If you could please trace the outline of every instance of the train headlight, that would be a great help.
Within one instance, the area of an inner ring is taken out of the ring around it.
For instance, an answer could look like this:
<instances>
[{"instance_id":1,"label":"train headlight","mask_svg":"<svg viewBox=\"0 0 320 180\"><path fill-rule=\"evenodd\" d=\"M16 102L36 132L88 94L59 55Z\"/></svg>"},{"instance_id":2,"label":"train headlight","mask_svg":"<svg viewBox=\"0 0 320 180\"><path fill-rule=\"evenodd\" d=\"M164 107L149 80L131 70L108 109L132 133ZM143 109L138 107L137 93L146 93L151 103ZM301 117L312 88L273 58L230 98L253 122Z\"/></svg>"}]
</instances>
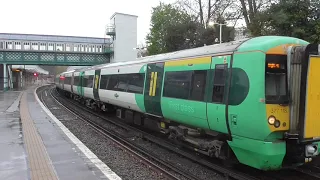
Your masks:
<instances>
[{"instance_id":1,"label":"train headlight","mask_svg":"<svg viewBox=\"0 0 320 180\"><path fill-rule=\"evenodd\" d=\"M280 121L278 120L276 120L274 124L275 127L278 128L280 127Z\"/></svg>"},{"instance_id":2,"label":"train headlight","mask_svg":"<svg viewBox=\"0 0 320 180\"><path fill-rule=\"evenodd\" d=\"M271 116L268 118L268 122L270 125L274 125L274 124L276 120L277 119L273 116Z\"/></svg>"},{"instance_id":3,"label":"train headlight","mask_svg":"<svg viewBox=\"0 0 320 180\"><path fill-rule=\"evenodd\" d=\"M315 144L309 144L311 145L306 145L305 150L305 156L307 157L311 157L316 156L320 153L318 151L318 146Z\"/></svg>"},{"instance_id":4,"label":"train headlight","mask_svg":"<svg viewBox=\"0 0 320 180\"><path fill-rule=\"evenodd\" d=\"M307 146L307 148L306 148L308 153L310 154L314 154L316 152L316 148L312 146Z\"/></svg>"}]
</instances>

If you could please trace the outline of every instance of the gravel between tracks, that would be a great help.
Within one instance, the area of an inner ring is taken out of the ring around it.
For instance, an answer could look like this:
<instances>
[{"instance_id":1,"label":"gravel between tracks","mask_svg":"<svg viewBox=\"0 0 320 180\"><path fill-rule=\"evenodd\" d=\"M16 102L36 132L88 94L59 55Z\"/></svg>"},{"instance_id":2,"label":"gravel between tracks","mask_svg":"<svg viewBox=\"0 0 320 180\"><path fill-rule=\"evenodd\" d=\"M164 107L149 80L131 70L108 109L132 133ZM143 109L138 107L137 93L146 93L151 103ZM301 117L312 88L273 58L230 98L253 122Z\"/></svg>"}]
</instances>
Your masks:
<instances>
[{"instance_id":1,"label":"gravel between tracks","mask_svg":"<svg viewBox=\"0 0 320 180\"><path fill-rule=\"evenodd\" d=\"M111 140L104 138L81 120L75 118L72 114L61 107L49 96L45 96L44 99L50 111L82 142L98 157L123 179L128 179L132 180L139 179L164 179L129 155L121 149L112 144ZM207 168L200 165L167 150L153 143L141 139L135 136L134 133L129 133L125 130L109 123L104 120L90 114L86 114L87 117L107 129L110 129L130 139L142 147L147 149L151 152L155 153L162 159L171 161L173 164L191 172L199 177L199 179L224 179L223 177ZM82 108L74 107L77 112L83 112ZM37 91L40 92L41 88Z\"/></svg>"},{"instance_id":2,"label":"gravel between tracks","mask_svg":"<svg viewBox=\"0 0 320 180\"><path fill-rule=\"evenodd\" d=\"M155 179L165 179L158 176L158 175L143 165L135 159L112 143L112 141L108 139L103 137L84 122L77 118L72 114L68 111L61 107L49 96L43 98L45 100L49 110L84 144L103 162L107 164L115 173L123 179L137 180L144 179L148 180Z\"/></svg>"}]
</instances>

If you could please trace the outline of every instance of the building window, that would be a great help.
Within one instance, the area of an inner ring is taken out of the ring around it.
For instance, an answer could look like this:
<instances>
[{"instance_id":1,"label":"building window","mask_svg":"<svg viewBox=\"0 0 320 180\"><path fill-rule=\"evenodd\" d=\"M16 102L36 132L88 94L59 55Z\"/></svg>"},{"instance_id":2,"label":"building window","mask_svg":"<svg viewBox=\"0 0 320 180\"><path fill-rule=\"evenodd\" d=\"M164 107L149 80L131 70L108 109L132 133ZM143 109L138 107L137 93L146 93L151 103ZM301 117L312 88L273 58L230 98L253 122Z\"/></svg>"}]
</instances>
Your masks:
<instances>
[{"instance_id":1,"label":"building window","mask_svg":"<svg viewBox=\"0 0 320 180\"><path fill-rule=\"evenodd\" d=\"M70 51L71 50L70 45L71 44L66 44L66 51Z\"/></svg>"},{"instance_id":2,"label":"building window","mask_svg":"<svg viewBox=\"0 0 320 180\"><path fill-rule=\"evenodd\" d=\"M48 50L53 51L54 49L54 44L53 43L49 43L48 48Z\"/></svg>"},{"instance_id":3,"label":"building window","mask_svg":"<svg viewBox=\"0 0 320 180\"><path fill-rule=\"evenodd\" d=\"M30 50L30 43L29 42L25 42L24 45L24 50Z\"/></svg>"},{"instance_id":4,"label":"building window","mask_svg":"<svg viewBox=\"0 0 320 180\"><path fill-rule=\"evenodd\" d=\"M79 49L78 45L74 45L74 49L73 47L74 50L72 51L76 51L74 52L79 51Z\"/></svg>"},{"instance_id":5,"label":"building window","mask_svg":"<svg viewBox=\"0 0 320 180\"><path fill-rule=\"evenodd\" d=\"M7 42L7 49L13 49L13 43L11 42Z\"/></svg>"},{"instance_id":6,"label":"building window","mask_svg":"<svg viewBox=\"0 0 320 180\"><path fill-rule=\"evenodd\" d=\"M56 47L56 51L63 51L63 44L57 44Z\"/></svg>"},{"instance_id":7,"label":"building window","mask_svg":"<svg viewBox=\"0 0 320 180\"><path fill-rule=\"evenodd\" d=\"M94 44L92 47L92 52L96 52L96 46Z\"/></svg>"},{"instance_id":8,"label":"building window","mask_svg":"<svg viewBox=\"0 0 320 180\"><path fill-rule=\"evenodd\" d=\"M20 50L21 50L21 42L15 42L15 49Z\"/></svg>"},{"instance_id":9,"label":"building window","mask_svg":"<svg viewBox=\"0 0 320 180\"><path fill-rule=\"evenodd\" d=\"M38 43L31 43L31 50L38 50Z\"/></svg>"},{"instance_id":10,"label":"building window","mask_svg":"<svg viewBox=\"0 0 320 180\"><path fill-rule=\"evenodd\" d=\"M46 50L46 43L40 43L40 50Z\"/></svg>"}]
</instances>

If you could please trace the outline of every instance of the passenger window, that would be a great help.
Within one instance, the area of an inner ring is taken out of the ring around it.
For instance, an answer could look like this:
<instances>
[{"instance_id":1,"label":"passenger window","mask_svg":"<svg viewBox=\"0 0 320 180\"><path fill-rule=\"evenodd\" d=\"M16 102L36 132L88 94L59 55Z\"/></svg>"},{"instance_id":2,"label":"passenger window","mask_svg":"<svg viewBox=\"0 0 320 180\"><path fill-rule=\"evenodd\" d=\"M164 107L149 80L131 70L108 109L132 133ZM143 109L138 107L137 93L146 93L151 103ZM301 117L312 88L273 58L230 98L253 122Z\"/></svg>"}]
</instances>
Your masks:
<instances>
[{"instance_id":1,"label":"passenger window","mask_svg":"<svg viewBox=\"0 0 320 180\"><path fill-rule=\"evenodd\" d=\"M204 97L206 84L206 79L207 71L205 70L197 70L199 71L194 71L192 83L191 95L189 99L192 100L200 101L204 101Z\"/></svg>"},{"instance_id":2,"label":"passenger window","mask_svg":"<svg viewBox=\"0 0 320 180\"><path fill-rule=\"evenodd\" d=\"M120 74L122 75L118 75L118 83L115 89L116 91L120 91L125 92L127 91L127 83L128 79L127 78L127 74Z\"/></svg>"},{"instance_id":3,"label":"passenger window","mask_svg":"<svg viewBox=\"0 0 320 180\"><path fill-rule=\"evenodd\" d=\"M223 103L224 99L225 83L226 83L227 73L228 64L217 64L215 67L214 74L213 91L212 102L219 103Z\"/></svg>"},{"instance_id":4,"label":"passenger window","mask_svg":"<svg viewBox=\"0 0 320 180\"><path fill-rule=\"evenodd\" d=\"M82 87L86 87L87 81L87 76L82 76ZM81 81L81 78L80 79Z\"/></svg>"},{"instance_id":5,"label":"passenger window","mask_svg":"<svg viewBox=\"0 0 320 180\"><path fill-rule=\"evenodd\" d=\"M74 76L74 80L73 84L74 86L78 86L78 77L76 76Z\"/></svg>"},{"instance_id":6,"label":"passenger window","mask_svg":"<svg viewBox=\"0 0 320 180\"><path fill-rule=\"evenodd\" d=\"M144 78L143 74L130 74L128 78L129 79L128 82L128 88L127 92L134 93L142 94L143 92Z\"/></svg>"},{"instance_id":7,"label":"passenger window","mask_svg":"<svg viewBox=\"0 0 320 180\"><path fill-rule=\"evenodd\" d=\"M88 78L87 87L92 88L93 88L94 76L92 75L91 74Z\"/></svg>"},{"instance_id":8,"label":"passenger window","mask_svg":"<svg viewBox=\"0 0 320 180\"><path fill-rule=\"evenodd\" d=\"M188 99L189 97L189 93L191 89L191 85L192 71L182 71L180 72L166 72L165 77L166 77L164 85L164 89L163 96L168 97L182 99Z\"/></svg>"},{"instance_id":9,"label":"passenger window","mask_svg":"<svg viewBox=\"0 0 320 180\"><path fill-rule=\"evenodd\" d=\"M107 86L107 90L116 90L116 88L118 81L117 75L111 75L109 79L109 82Z\"/></svg>"},{"instance_id":10,"label":"passenger window","mask_svg":"<svg viewBox=\"0 0 320 180\"><path fill-rule=\"evenodd\" d=\"M100 85L100 89L107 89L108 77L110 76L106 75L101 75Z\"/></svg>"}]
</instances>

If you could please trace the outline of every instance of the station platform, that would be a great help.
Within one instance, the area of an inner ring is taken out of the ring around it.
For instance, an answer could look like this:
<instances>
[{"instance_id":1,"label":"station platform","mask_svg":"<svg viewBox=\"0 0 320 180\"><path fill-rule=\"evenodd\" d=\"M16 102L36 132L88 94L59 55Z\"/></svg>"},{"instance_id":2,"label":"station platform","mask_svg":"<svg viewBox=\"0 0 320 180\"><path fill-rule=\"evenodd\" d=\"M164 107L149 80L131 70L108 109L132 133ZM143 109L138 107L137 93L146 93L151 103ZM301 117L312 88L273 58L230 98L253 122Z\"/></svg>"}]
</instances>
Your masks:
<instances>
[{"instance_id":1,"label":"station platform","mask_svg":"<svg viewBox=\"0 0 320 180\"><path fill-rule=\"evenodd\" d=\"M88 180L101 179L121 179L106 165L101 161L83 144L58 120L52 114L40 101L35 92L36 86L33 86L23 91L16 91L0 92L0 147L1 151L0 156L0 179L11 180L58 180L73 179L77 180L84 179Z\"/></svg>"}]
</instances>

